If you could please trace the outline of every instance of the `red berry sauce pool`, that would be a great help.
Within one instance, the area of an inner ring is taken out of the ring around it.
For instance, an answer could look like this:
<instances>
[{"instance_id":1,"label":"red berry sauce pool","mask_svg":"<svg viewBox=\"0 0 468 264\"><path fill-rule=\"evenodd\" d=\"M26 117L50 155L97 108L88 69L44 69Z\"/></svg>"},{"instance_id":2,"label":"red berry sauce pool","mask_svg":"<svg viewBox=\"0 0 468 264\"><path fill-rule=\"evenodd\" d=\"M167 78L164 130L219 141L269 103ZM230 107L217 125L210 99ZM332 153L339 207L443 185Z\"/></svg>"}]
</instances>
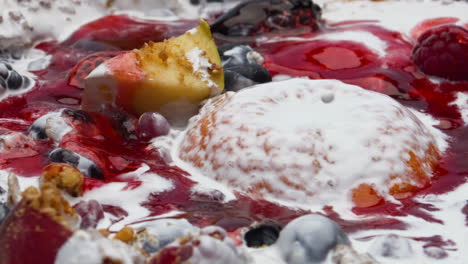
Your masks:
<instances>
[{"instance_id":1,"label":"red berry sauce pool","mask_svg":"<svg viewBox=\"0 0 468 264\"><path fill-rule=\"evenodd\" d=\"M65 108L64 114L72 121L74 130L62 139L60 146L76 152L94 161L103 170L104 180L86 178L85 191L115 181L122 181L117 175L135 170L143 163L147 164L152 172L172 180L175 186L174 190L150 195L143 205L155 216L175 210L186 212L176 217L186 217L191 223L201 226L216 224L230 230L250 225L254 221L270 219L284 224L294 218L307 212L239 195L237 200L223 204L223 194L215 192L211 195L193 195L190 190L194 183L187 173L176 167L167 165L162 157L148 142L138 139L134 132L123 126L124 121L135 125L138 119L115 110L109 114L85 113L79 110L84 76L105 59L112 57L122 51L137 48L147 41L159 41L169 37L178 35L197 25L198 21L179 21L175 22L139 20L123 16L108 16L83 26L64 42L42 42L35 47L51 55L51 62L47 69L35 72L38 77L35 87L25 94L10 97L0 102L1 130L26 133L31 123L43 114ZM431 82L425 74L420 73L410 59L413 44L403 38L400 33L390 31L368 21L351 21L329 26L303 37L311 37L325 33L357 30L370 33L387 43L386 56L380 56L362 44L349 41L281 41L252 44L265 58L264 66L274 75L308 76L313 79L332 78L390 95L405 105L430 114L441 121L440 126L451 138L450 145L437 169L431 186L418 194L439 194L448 192L466 181L468 174L468 127L463 127L461 116L456 106L450 104L455 98L456 91L468 91L468 82ZM386 203L370 208L353 210L356 214L374 216L374 220L358 221L345 221L330 207L325 208L326 212L349 232L365 229L405 229L405 224L391 216L411 215L435 222L443 221L432 217L427 211L438 210L430 204L421 204L410 198L401 201L402 205ZM32 144L24 145L21 152L11 158L15 150L1 157L0 168L10 170L24 176L39 175L43 167L48 163L47 154L55 147L50 140L35 140ZM127 212L112 206L103 206L108 213L119 215ZM143 182L129 180L126 188L135 188Z\"/></svg>"}]
</instances>

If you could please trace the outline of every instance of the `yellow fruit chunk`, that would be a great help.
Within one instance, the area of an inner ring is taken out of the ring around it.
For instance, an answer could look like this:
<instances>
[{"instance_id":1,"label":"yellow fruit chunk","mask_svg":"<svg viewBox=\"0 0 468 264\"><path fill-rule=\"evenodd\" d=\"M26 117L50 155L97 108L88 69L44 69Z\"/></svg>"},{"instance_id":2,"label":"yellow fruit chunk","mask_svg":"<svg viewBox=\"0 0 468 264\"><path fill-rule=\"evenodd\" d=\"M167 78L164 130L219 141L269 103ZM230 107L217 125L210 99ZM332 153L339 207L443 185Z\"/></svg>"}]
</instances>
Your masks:
<instances>
[{"instance_id":1,"label":"yellow fruit chunk","mask_svg":"<svg viewBox=\"0 0 468 264\"><path fill-rule=\"evenodd\" d=\"M103 109L103 105L112 104L119 106L131 113L139 115L145 112L159 111L170 120L174 119L171 115L183 114L184 115L196 113L197 106L202 100L221 93L224 88L224 75L221 60L207 23L201 19L199 26L187 32L180 36L156 43L152 42L146 43L141 49L120 55L107 61L97 68L87 77L82 107L87 110L96 111Z\"/></svg>"},{"instance_id":2,"label":"yellow fruit chunk","mask_svg":"<svg viewBox=\"0 0 468 264\"><path fill-rule=\"evenodd\" d=\"M141 49L136 51L137 57L141 63L140 66L147 74L141 89L135 95L133 99L137 112L141 113L155 110L154 106L162 107L169 102L173 102L181 99L185 99L191 103L197 103L204 99L222 92L224 85L224 79L221 62L216 46L211 36L210 30L206 22L203 21L195 30L187 32L184 35L158 43L148 43Z\"/></svg>"}]
</instances>

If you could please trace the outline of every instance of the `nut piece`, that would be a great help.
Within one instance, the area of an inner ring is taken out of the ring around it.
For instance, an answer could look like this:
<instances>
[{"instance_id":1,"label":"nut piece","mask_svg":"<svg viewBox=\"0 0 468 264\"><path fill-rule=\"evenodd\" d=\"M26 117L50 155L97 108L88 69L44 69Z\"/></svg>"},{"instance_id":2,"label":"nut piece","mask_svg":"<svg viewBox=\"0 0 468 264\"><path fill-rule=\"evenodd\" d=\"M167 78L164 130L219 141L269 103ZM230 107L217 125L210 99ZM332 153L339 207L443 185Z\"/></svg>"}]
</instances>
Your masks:
<instances>
[{"instance_id":1,"label":"nut piece","mask_svg":"<svg viewBox=\"0 0 468 264\"><path fill-rule=\"evenodd\" d=\"M132 242L134 239L134 233L135 235L134 229L128 226L122 228L115 236L114 238L123 242L126 243Z\"/></svg>"},{"instance_id":2,"label":"nut piece","mask_svg":"<svg viewBox=\"0 0 468 264\"><path fill-rule=\"evenodd\" d=\"M98 229L97 231L104 237L108 238L110 234L109 230L107 229Z\"/></svg>"},{"instance_id":3,"label":"nut piece","mask_svg":"<svg viewBox=\"0 0 468 264\"><path fill-rule=\"evenodd\" d=\"M42 213L48 216L56 222L61 224L67 227L71 228L75 227L78 222L78 215L63 196L59 189L55 185L51 183L44 183L41 187L40 191L34 187L29 187L22 193L23 199L22 201L29 207Z\"/></svg>"},{"instance_id":4,"label":"nut piece","mask_svg":"<svg viewBox=\"0 0 468 264\"><path fill-rule=\"evenodd\" d=\"M50 183L61 189L65 191L72 196L77 197L82 195L82 186L84 182L84 177L80 171L76 168L70 165L62 163L54 163L45 167L42 174L41 179L41 184Z\"/></svg>"}]
</instances>

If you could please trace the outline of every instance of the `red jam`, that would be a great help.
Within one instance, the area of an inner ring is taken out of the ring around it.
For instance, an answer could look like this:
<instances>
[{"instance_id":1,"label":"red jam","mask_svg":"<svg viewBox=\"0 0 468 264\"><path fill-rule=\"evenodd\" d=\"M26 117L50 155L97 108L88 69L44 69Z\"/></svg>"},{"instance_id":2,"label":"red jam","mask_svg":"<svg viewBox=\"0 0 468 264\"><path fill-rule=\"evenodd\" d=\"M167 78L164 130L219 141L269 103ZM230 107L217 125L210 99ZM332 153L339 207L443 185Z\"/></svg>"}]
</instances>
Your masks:
<instances>
[{"instance_id":1,"label":"red jam","mask_svg":"<svg viewBox=\"0 0 468 264\"><path fill-rule=\"evenodd\" d=\"M430 114L440 121L440 128L452 138L450 145L441 162L436 170L430 186L419 193L420 195L445 193L466 182L468 167L465 162L468 136L468 128L462 126L463 121L457 107L449 104L455 100L457 91L468 91L468 82L451 82L447 81L433 82L426 76L419 72L411 60L412 42L406 39L400 34L372 24L367 21L357 21L338 24L327 29L326 33L336 32L359 31L368 32L379 38L387 44L385 56L380 57L364 45L348 41L327 41L323 40L309 41L286 41L261 43L256 47L265 57L264 65L273 75L282 74L293 76L306 76L312 79L337 79L350 84L355 84L367 89L383 93L391 96L402 104ZM357 214L382 214L397 216L411 215L423 218L427 221L442 222L442 219L435 219L426 211L437 210L429 205L417 203L410 199L402 200L403 206L389 203L383 204L369 208L356 208L352 210ZM442 18L429 20L421 24L413 33L417 35L419 31L430 26L456 22L456 18ZM305 37L310 38L321 33L314 33Z\"/></svg>"},{"instance_id":2,"label":"red jam","mask_svg":"<svg viewBox=\"0 0 468 264\"><path fill-rule=\"evenodd\" d=\"M421 194L448 192L466 181L468 174L468 164L465 159L468 146L468 128L463 126L460 114L455 106L448 104L455 99L455 92L468 90L468 82L441 82L436 84L417 71L410 59L413 44L399 34L374 25L368 21L358 22L354 21L335 25L323 30L327 32L341 32L355 30L369 32L387 43L387 54L382 58L362 44L349 41L329 41L321 40L310 42L285 41L257 45L256 49L265 56L265 66L273 75L284 74L295 76L307 76L313 79L333 78L392 96L403 104L431 114L440 120L445 132L452 138L449 148L437 170L431 186L421 192ZM86 178L85 191L113 181L122 181L116 175L133 171L145 162L151 171L172 180L175 186L175 190L150 195L144 205L154 216L174 210L186 212L181 217L187 218L191 223L201 226L216 224L230 230L249 225L254 221L272 219L284 224L307 211L295 210L266 201L253 199L239 194L237 200L222 204L223 194L214 192L212 196L192 194L190 188L194 183L187 173L176 167L167 165L158 152L122 125L123 121L136 123L137 118L115 111L108 115L90 113L83 115L76 111L70 111L68 116L73 120L74 131L63 138L60 147L67 148L92 160L103 170L104 180ZM82 78L106 58L114 56L123 50L138 48L146 41L159 41L168 37L180 34L196 25L198 21L185 21L171 22L138 20L124 16L108 16L84 26L63 43L45 42L36 46L52 56L51 63L47 69L36 72L38 79L35 87L27 93L5 99L0 104L0 129L26 133L30 124L41 115L64 108L79 110L82 90ZM325 208L329 216L350 232L362 229L392 228L403 229L406 225L390 216L412 215L431 221L439 222L443 220L434 218L426 211L437 210L430 205L418 203L409 198L402 201L402 206L386 202L371 208L353 210L358 214L374 215L375 219L359 222L345 221L330 207ZM50 140L36 140L34 145L23 146L27 154L0 158L0 168L10 170L24 176L39 175L43 167L48 163L47 155L54 147ZM104 204L104 211L122 217L128 214L122 208ZM127 188L136 188L142 183L136 180L128 180ZM13 118L19 121L7 121L6 118ZM320 33L309 33L311 37Z\"/></svg>"}]
</instances>

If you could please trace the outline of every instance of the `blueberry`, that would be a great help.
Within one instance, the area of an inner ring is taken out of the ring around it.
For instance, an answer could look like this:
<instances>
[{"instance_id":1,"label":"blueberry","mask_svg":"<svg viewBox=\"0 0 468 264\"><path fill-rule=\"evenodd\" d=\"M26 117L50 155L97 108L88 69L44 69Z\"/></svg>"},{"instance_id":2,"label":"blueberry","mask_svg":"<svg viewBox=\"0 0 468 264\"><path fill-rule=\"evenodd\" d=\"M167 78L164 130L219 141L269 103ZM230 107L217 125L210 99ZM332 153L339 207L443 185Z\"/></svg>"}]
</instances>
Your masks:
<instances>
[{"instance_id":1,"label":"blueberry","mask_svg":"<svg viewBox=\"0 0 468 264\"><path fill-rule=\"evenodd\" d=\"M212 32L227 36L244 37L255 36L262 33L286 29L290 29L298 27L305 27L311 30L317 30L319 27L321 12L320 7L309 0L250 0L248 1L243 1L216 19L211 25Z\"/></svg>"},{"instance_id":2,"label":"blueberry","mask_svg":"<svg viewBox=\"0 0 468 264\"><path fill-rule=\"evenodd\" d=\"M102 170L95 164L94 163L89 166L86 175L92 178L103 180L104 179L104 175Z\"/></svg>"},{"instance_id":3,"label":"blueberry","mask_svg":"<svg viewBox=\"0 0 468 264\"><path fill-rule=\"evenodd\" d=\"M218 51L221 57L222 56L223 56L225 52L234 48L238 46L242 46L247 44L235 43L226 43L228 44L224 44L217 46Z\"/></svg>"},{"instance_id":4,"label":"blueberry","mask_svg":"<svg viewBox=\"0 0 468 264\"><path fill-rule=\"evenodd\" d=\"M290 222L280 233L280 235L276 244L285 262L291 264L316 263L321 263L327 256L330 250L339 244L350 245L350 241L339 225L326 217L316 214L310 214L298 218Z\"/></svg>"},{"instance_id":5,"label":"blueberry","mask_svg":"<svg viewBox=\"0 0 468 264\"><path fill-rule=\"evenodd\" d=\"M5 80L8 76L9 69L7 67L5 63L0 62L0 77L4 78Z\"/></svg>"},{"instance_id":6,"label":"blueberry","mask_svg":"<svg viewBox=\"0 0 468 264\"><path fill-rule=\"evenodd\" d=\"M259 225L252 228L244 234L244 239L248 247L257 247L268 246L274 244L278 239L281 228L278 224L274 223L266 223Z\"/></svg>"},{"instance_id":7,"label":"blueberry","mask_svg":"<svg viewBox=\"0 0 468 264\"><path fill-rule=\"evenodd\" d=\"M7 70L12 71L13 70L12 66L8 63L7 62L3 62L3 63L7 69Z\"/></svg>"},{"instance_id":8,"label":"blueberry","mask_svg":"<svg viewBox=\"0 0 468 264\"><path fill-rule=\"evenodd\" d=\"M2 79L4 78L0 76L0 89L6 89L7 85L4 79Z\"/></svg>"},{"instance_id":9,"label":"blueberry","mask_svg":"<svg viewBox=\"0 0 468 264\"><path fill-rule=\"evenodd\" d=\"M51 162L60 163L64 163L77 167L79 163L80 156L76 153L70 150L62 148L57 148L50 152L48 157Z\"/></svg>"},{"instance_id":10,"label":"blueberry","mask_svg":"<svg viewBox=\"0 0 468 264\"><path fill-rule=\"evenodd\" d=\"M102 170L92 161L87 158L82 156L77 153L67 149L61 148L57 148L50 152L48 157L51 162L60 163L65 163L75 167L79 169L85 176L101 180L105 178Z\"/></svg>"},{"instance_id":11,"label":"blueberry","mask_svg":"<svg viewBox=\"0 0 468 264\"><path fill-rule=\"evenodd\" d=\"M11 210L10 209L7 205L6 203L0 203L0 225L2 224L3 220L7 217Z\"/></svg>"},{"instance_id":12,"label":"blueberry","mask_svg":"<svg viewBox=\"0 0 468 264\"><path fill-rule=\"evenodd\" d=\"M29 132L31 132L32 136L36 138L37 139L43 140L48 139L48 137L45 130L45 126L43 126L35 122L29 127Z\"/></svg>"},{"instance_id":13,"label":"blueberry","mask_svg":"<svg viewBox=\"0 0 468 264\"><path fill-rule=\"evenodd\" d=\"M225 85L228 90L236 91L256 83L262 83L269 82L272 80L269 72L261 65L263 58L254 51L250 46L246 45L227 44L217 48L220 52L225 73ZM245 79L251 80L251 82L246 81ZM241 79L240 76L246 77Z\"/></svg>"},{"instance_id":14,"label":"blueberry","mask_svg":"<svg viewBox=\"0 0 468 264\"><path fill-rule=\"evenodd\" d=\"M21 88L23 84L23 77L15 71L13 70L11 70L9 75L7 79L7 88L11 90L17 90Z\"/></svg>"},{"instance_id":15,"label":"blueberry","mask_svg":"<svg viewBox=\"0 0 468 264\"><path fill-rule=\"evenodd\" d=\"M29 88L30 84L31 86L31 81L28 77L24 76L23 77L23 83L22 88Z\"/></svg>"},{"instance_id":16,"label":"blueberry","mask_svg":"<svg viewBox=\"0 0 468 264\"><path fill-rule=\"evenodd\" d=\"M253 50L250 46L246 45L236 45L234 46L230 45L226 45L228 46L221 47L217 50L221 50L221 57L224 69L225 68L226 68L234 66L248 64L249 62L247 56L247 54Z\"/></svg>"},{"instance_id":17,"label":"blueberry","mask_svg":"<svg viewBox=\"0 0 468 264\"><path fill-rule=\"evenodd\" d=\"M21 50L14 50L9 54L11 54L11 58L14 58L12 59L17 60L21 59L22 55L22 54Z\"/></svg>"},{"instance_id":18,"label":"blueberry","mask_svg":"<svg viewBox=\"0 0 468 264\"><path fill-rule=\"evenodd\" d=\"M255 32L256 28L257 27L253 24L246 23L246 24L237 25L233 25L233 26L228 28L227 30L227 34L228 36L239 37L248 36Z\"/></svg>"},{"instance_id":19,"label":"blueberry","mask_svg":"<svg viewBox=\"0 0 468 264\"><path fill-rule=\"evenodd\" d=\"M228 91L238 91L242 89L256 84L255 82L247 78L236 72L229 70L225 70L224 73L225 90Z\"/></svg>"},{"instance_id":20,"label":"blueberry","mask_svg":"<svg viewBox=\"0 0 468 264\"><path fill-rule=\"evenodd\" d=\"M65 109L63 112L64 115L69 117L74 121L78 121L84 123L94 123L94 121L93 119L87 112L79 110L69 109Z\"/></svg>"},{"instance_id":21,"label":"blueberry","mask_svg":"<svg viewBox=\"0 0 468 264\"><path fill-rule=\"evenodd\" d=\"M48 139L45 128L47 120L50 116L51 117L58 114L56 113L48 113L50 114L46 114L40 117L33 122L29 128L29 132L31 132L32 136L38 139L43 140Z\"/></svg>"},{"instance_id":22,"label":"blueberry","mask_svg":"<svg viewBox=\"0 0 468 264\"><path fill-rule=\"evenodd\" d=\"M227 68L227 70L233 71L238 73L243 76L257 83L263 83L272 81L270 73L262 66L257 64L245 64L247 65L243 65L235 66Z\"/></svg>"}]
</instances>

